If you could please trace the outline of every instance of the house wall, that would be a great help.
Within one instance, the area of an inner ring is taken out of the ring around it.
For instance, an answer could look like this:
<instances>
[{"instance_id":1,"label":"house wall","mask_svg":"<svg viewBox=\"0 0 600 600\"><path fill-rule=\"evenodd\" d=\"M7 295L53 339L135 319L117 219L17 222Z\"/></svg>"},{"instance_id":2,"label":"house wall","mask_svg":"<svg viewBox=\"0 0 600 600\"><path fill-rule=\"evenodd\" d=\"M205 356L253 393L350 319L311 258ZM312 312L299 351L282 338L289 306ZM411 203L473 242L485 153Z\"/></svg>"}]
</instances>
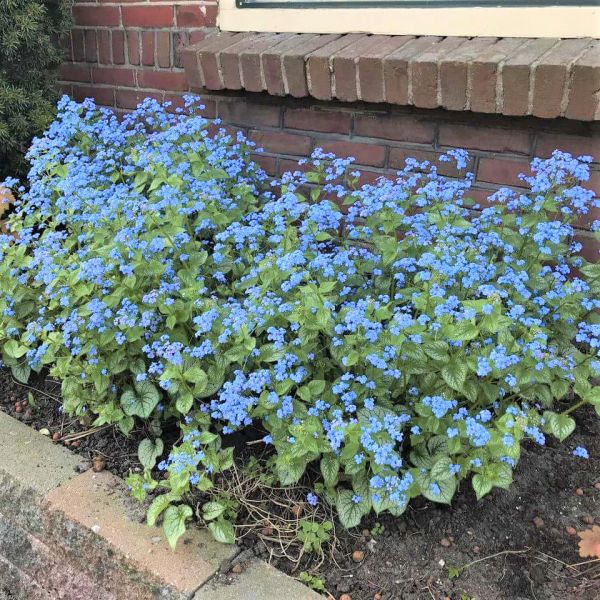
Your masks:
<instances>
[{"instance_id":1,"label":"house wall","mask_svg":"<svg viewBox=\"0 0 600 600\"><path fill-rule=\"evenodd\" d=\"M434 159L448 148L465 148L471 152L471 167L477 177L473 195L482 200L500 185L520 186L519 172L526 171L528 163L534 156L546 156L555 148L595 156L590 186L600 194L600 122L481 114L468 111L432 110L378 103L320 101L310 98L273 97L263 93L212 91L190 88L180 57L179 49L204 39L205 29L216 26L217 3L182 0L176 3L165 1L83 2L76 0L74 11L75 26L72 32L68 51L70 60L63 65L61 85L64 91L75 98L94 97L100 104L122 110L130 109L147 96L180 105L184 94L192 89L203 97L206 117L219 117L226 126L244 131L266 151L258 158L266 170L274 174L293 168L298 159L306 156L317 146L340 155L354 156L365 181L394 173L410 155L419 159ZM592 220L600 216L598 212L581 221L581 237L589 257L596 257L600 248L587 231ZM441 170L449 168L442 162Z\"/></svg>"}]
</instances>

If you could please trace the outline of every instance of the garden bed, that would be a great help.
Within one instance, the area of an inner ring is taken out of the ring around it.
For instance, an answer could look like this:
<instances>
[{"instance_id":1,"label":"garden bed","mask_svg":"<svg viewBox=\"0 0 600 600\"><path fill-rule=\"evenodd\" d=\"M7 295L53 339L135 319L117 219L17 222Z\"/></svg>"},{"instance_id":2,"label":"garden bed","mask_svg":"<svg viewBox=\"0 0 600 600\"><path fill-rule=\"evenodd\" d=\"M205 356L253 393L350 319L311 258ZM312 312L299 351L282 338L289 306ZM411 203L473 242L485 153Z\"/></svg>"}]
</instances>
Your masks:
<instances>
[{"instance_id":1,"label":"garden bed","mask_svg":"<svg viewBox=\"0 0 600 600\"><path fill-rule=\"evenodd\" d=\"M576 532L600 523L600 423L591 408L577 413L578 428L563 446L550 440L545 448L526 444L511 488L506 491L497 489L477 503L469 486L463 485L450 507L442 507L423 500L413 501L402 517L368 517L363 524L363 529L345 530L336 526L337 541L334 552L326 552L325 562L316 570L311 556L304 557L293 574L306 571L323 580L326 589L336 598L348 593L352 600L440 599L515 600L597 599L600 593L600 562L578 558ZM15 383L5 370L0 375L0 409L39 430L46 428L51 433L72 434L86 430L88 426L72 420L59 411L58 386L48 381L34 382L35 391ZM137 445L145 432L136 430L127 438L111 427L80 439L72 448L90 460L99 455L108 469L121 476L137 468ZM253 553L267 560L275 547L251 533L241 543L250 557ZM588 448L590 457L587 461L574 457L570 452L577 444ZM275 566L291 574L294 564L283 559L274 559ZM24 406L16 413L15 403L27 400L30 390L36 407Z\"/></svg>"}]
</instances>

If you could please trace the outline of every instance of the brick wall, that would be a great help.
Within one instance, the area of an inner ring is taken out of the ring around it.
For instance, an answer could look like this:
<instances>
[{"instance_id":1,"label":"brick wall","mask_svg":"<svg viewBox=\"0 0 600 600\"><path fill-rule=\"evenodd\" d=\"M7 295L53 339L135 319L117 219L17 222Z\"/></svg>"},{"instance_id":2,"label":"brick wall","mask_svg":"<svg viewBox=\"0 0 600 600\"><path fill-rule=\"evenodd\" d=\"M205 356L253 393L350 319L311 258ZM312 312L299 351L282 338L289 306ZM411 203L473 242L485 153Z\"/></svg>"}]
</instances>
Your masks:
<instances>
[{"instance_id":1,"label":"brick wall","mask_svg":"<svg viewBox=\"0 0 600 600\"><path fill-rule=\"evenodd\" d=\"M101 104L128 109L134 107L140 100L148 96L163 100L165 95L177 103L187 86L185 75L179 60L179 49L203 38L203 27L215 27L217 8L216 2L182 0L177 2L149 1L135 1L114 2L102 0L95 2L75 0L73 11L74 25L68 45L69 61L62 68L63 90L78 99L93 95Z\"/></svg>"},{"instance_id":2,"label":"brick wall","mask_svg":"<svg viewBox=\"0 0 600 600\"><path fill-rule=\"evenodd\" d=\"M338 72L349 72L351 81L372 82L358 87L359 98L368 99L360 89L376 91L385 72L380 57L401 44L389 38L364 51L361 59L346 61L344 51L351 42L354 50L368 43L360 36L346 36L346 41L306 35L291 39L271 34L260 37L237 33L234 41L206 37L214 34L218 4L211 2L181 0L177 2L159 1L83 2L76 0L74 11L75 24L68 49L70 59L62 69L62 89L79 100L92 95L99 103L125 111L147 96L179 104L184 93L190 89L201 94L206 105L206 117L220 117L225 125L242 130L266 151L258 159L267 171L274 174L293 168L297 161L319 146L340 155L354 155L366 182L394 172L409 157L433 160L447 148L466 148L472 155L470 166L477 178L472 195L481 200L500 185L520 186L518 173L525 170L533 156L547 156L554 148L595 156L590 186L600 194L600 121L485 114L493 109L462 104L463 111L359 101L355 90L345 90ZM320 96L310 90L320 82L304 78L314 62L324 61L336 78L337 86L327 77L329 93ZM416 98L414 90L425 80L412 71L404 72L412 59L404 58L396 66L397 83L407 84L408 98ZM473 73L451 59L446 68L439 67L438 106L445 106L443 80L453 66L474 85ZM596 256L600 246L585 231L598 212L580 221L581 233L589 257ZM567 92L577 76L571 58L566 67L554 67ZM523 87L542 81L539 63L530 61L519 73L528 75ZM195 63L183 70L181 49L200 42L212 51L205 56L197 51L184 53L184 58ZM276 37L287 54L283 60L270 51ZM424 45L418 40L406 41L404 53ZM439 164L442 174L454 175L446 163ZM592 67L586 80L600 75L600 68ZM579 49L585 59L598 49L593 45L592 51ZM506 50L514 45L500 41L497 48ZM548 63L555 63L554 54L544 54ZM538 92L539 86L529 89L532 99ZM331 59L334 45L341 56ZM413 66L424 62L418 54ZM227 47L215 60L215 51ZM469 103L478 96L468 92ZM494 107L506 108L496 100ZM529 49L538 48L534 39ZM307 61L306 52L313 51Z\"/></svg>"}]
</instances>

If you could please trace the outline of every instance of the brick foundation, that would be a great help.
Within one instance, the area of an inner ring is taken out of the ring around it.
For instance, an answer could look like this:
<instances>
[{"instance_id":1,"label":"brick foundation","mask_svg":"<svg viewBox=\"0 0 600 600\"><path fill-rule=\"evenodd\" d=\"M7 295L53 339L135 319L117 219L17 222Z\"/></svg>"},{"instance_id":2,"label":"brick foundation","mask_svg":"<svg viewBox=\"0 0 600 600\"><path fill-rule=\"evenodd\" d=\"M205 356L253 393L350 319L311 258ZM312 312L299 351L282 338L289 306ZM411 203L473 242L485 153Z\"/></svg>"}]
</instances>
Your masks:
<instances>
[{"instance_id":1,"label":"brick foundation","mask_svg":"<svg viewBox=\"0 0 600 600\"><path fill-rule=\"evenodd\" d=\"M396 36L222 33L216 30L217 3L198 1L76 2L68 62L63 66L62 89L79 100L93 95L100 104L128 111L147 96L181 105L183 94L191 90L203 96L206 117L219 117L226 126L242 130L266 151L257 159L269 173L276 174L289 169L318 146L337 154L354 156L366 182L382 175L392 176L408 156L435 161L448 148L466 148L472 155L470 166L476 177L473 193L480 200L502 185L520 186L518 175L534 156L547 156L555 147L577 154L591 154L595 159L590 187L600 193L600 126L597 94L592 93L600 85L599 40L556 40L478 39ZM586 229L598 213L581 220L582 234L590 257L597 251ZM442 173L454 175L443 163Z\"/></svg>"}]
</instances>

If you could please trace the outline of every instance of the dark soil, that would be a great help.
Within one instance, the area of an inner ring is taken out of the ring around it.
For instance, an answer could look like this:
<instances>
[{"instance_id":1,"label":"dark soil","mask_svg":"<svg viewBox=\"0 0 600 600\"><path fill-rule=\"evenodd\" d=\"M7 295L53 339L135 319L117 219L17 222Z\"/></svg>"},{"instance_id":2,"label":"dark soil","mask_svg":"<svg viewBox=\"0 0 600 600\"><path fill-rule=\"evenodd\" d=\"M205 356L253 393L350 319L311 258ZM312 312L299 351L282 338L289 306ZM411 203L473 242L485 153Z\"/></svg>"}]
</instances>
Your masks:
<instances>
[{"instance_id":1,"label":"dark soil","mask_svg":"<svg viewBox=\"0 0 600 600\"><path fill-rule=\"evenodd\" d=\"M14 381L9 371L0 368L0 409L37 430L48 430L50 436L57 434L68 439L73 434L85 432L91 430L91 424L64 414L61 409L60 390L60 383L43 377L31 380L28 387ZM132 470L140 470L137 454L137 448L140 440L144 437L143 432L135 430L127 438L115 426L109 426L95 433L70 442L56 442L65 444L72 450L84 456L91 463L94 457L100 457L106 468L120 477L125 477ZM29 404L29 393L33 396L34 406ZM20 412L17 412L17 403L21 404Z\"/></svg>"},{"instance_id":2,"label":"dark soil","mask_svg":"<svg viewBox=\"0 0 600 600\"><path fill-rule=\"evenodd\" d=\"M562 445L549 439L546 448L526 444L510 490L495 490L479 503L466 481L450 508L415 500L401 518L385 516L366 520L363 531L346 531L336 526L338 538L334 551L328 552L325 562L315 569L315 559L304 559L298 566L284 559L274 559L275 566L297 576L303 569L324 581L326 589L338 600L345 593L353 600L474 600L600 600L600 562L578 556L578 536L572 534L600 523L600 421L591 408L575 414L578 430ZM15 404L27 399L30 390L12 381L10 374L0 370L0 409L36 428L64 434L88 430L90 425L69 418L59 411L59 384L42 380L32 383L35 407L23 406L20 413L15 412ZM145 432L136 430L127 438L111 427L79 440L79 445L69 447L90 459L100 455L110 470L121 476L139 468L137 461L137 445ZM271 549L254 535L247 535L240 544L246 556L253 554L269 559ZM589 461L577 458L570 453L577 444L586 447L590 455ZM351 555L357 549L365 554L361 562L354 562Z\"/></svg>"}]
</instances>

